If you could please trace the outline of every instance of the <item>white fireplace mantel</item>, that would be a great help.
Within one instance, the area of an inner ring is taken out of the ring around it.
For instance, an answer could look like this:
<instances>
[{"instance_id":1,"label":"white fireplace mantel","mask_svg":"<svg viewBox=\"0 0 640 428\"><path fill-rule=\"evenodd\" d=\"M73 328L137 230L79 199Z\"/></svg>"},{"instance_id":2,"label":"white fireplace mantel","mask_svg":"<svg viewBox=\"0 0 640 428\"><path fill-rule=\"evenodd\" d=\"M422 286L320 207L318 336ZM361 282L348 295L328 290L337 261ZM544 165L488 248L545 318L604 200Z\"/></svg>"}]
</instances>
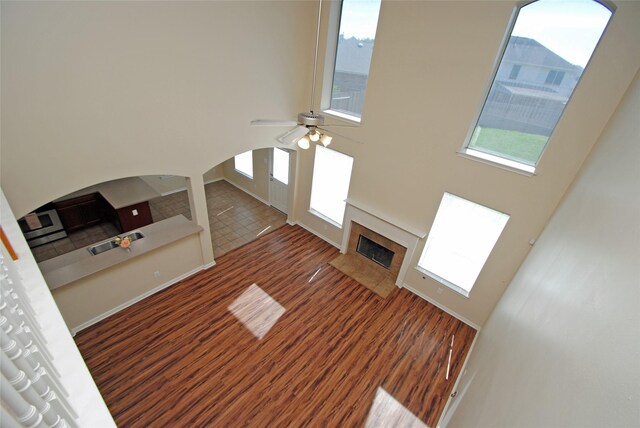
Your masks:
<instances>
[{"instance_id":1,"label":"white fireplace mantel","mask_svg":"<svg viewBox=\"0 0 640 428\"><path fill-rule=\"evenodd\" d=\"M402 287L406 273L409 267L417 246L420 239L426 237L426 231L421 231L405 225L391 219L385 215L367 207L360 203L350 198L346 200L346 206L345 215L343 223L343 235L341 247L341 253L345 254L348 248L350 234L352 221L357 223L407 248L396 283L397 286Z\"/></svg>"}]
</instances>

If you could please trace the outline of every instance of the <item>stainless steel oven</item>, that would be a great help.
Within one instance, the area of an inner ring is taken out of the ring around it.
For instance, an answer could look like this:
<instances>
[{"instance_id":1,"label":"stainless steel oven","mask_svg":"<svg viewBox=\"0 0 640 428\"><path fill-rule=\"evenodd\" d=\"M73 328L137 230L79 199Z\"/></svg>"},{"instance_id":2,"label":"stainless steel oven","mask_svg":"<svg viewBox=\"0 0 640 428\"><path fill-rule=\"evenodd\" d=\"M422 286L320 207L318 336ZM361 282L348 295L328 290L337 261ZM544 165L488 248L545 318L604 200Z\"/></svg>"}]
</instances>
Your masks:
<instances>
[{"instance_id":1,"label":"stainless steel oven","mask_svg":"<svg viewBox=\"0 0 640 428\"><path fill-rule=\"evenodd\" d=\"M33 218L27 219L28 215L18 220L21 229L27 241L30 248L32 248L53 241L67 237L67 234L55 209L35 213L38 219Z\"/></svg>"}]
</instances>

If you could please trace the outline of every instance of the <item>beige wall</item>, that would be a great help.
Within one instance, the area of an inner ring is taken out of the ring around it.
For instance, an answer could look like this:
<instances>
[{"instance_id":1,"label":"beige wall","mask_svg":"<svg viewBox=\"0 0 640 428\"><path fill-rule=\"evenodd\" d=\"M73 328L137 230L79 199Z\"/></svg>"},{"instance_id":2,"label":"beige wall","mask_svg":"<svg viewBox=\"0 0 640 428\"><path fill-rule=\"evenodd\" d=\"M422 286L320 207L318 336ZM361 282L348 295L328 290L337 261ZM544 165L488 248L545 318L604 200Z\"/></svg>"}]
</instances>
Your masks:
<instances>
[{"instance_id":1,"label":"beige wall","mask_svg":"<svg viewBox=\"0 0 640 428\"><path fill-rule=\"evenodd\" d=\"M459 389L460 402L449 427L631 427L640 424L640 368L637 361L640 350L640 286L640 196L638 192L640 149L640 75L633 85L578 177L494 311L481 334Z\"/></svg>"},{"instance_id":2,"label":"beige wall","mask_svg":"<svg viewBox=\"0 0 640 428\"><path fill-rule=\"evenodd\" d=\"M287 119L309 108L316 2L2 2L2 185L18 216L56 197L88 185L125 176L167 174L195 177L242 151L270 146L283 129L248 126L252 118ZM611 115L640 64L640 3L617 2L618 10L557 129L534 177L527 177L456 156L477 113L514 5L515 1L421 2L383 2L362 125L337 131L352 140L335 135L331 147L355 157L350 197L404 224L428 232L444 190L510 214L511 218L468 300L410 269L407 284L476 323L483 324L529 250L529 240L537 237ZM340 241L342 231L307 213L313 161L312 149L299 154L293 219L334 242Z\"/></svg>"},{"instance_id":3,"label":"beige wall","mask_svg":"<svg viewBox=\"0 0 640 428\"><path fill-rule=\"evenodd\" d=\"M109 313L116 308L141 296L153 289L173 280L186 273L201 267L203 262L198 235L192 235L185 238L133 259L56 289L52 291L53 296L64 319L70 329L74 330L88 322ZM159 272L159 276L155 277L154 272Z\"/></svg>"},{"instance_id":4,"label":"beige wall","mask_svg":"<svg viewBox=\"0 0 640 428\"><path fill-rule=\"evenodd\" d=\"M292 118L299 111L308 108L313 54L314 32L308 30L317 10L314 2L245 1L233 2L2 2L1 7L2 62L1 66L2 140L1 178L3 188L18 217L53 199L89 185L122 177L165 174L189 177L203 174L212 167L243 151L274 145L271 137L282 130L250 127L250 120L261 117Z\"/></svg>"},{"instance_id":5,"label":"beige wall","mask_svg":"<svg viewBox=\"0 0 640 428\"><path fill-rule=\"evenodd\" d=\"M159 175L152 176L145 176L139 177L144 181L155 190L155 191L164 196L169 194L184 190L186 189L186 181L184 177L175 176Z\"/></svg>"},{"instance_id":6,"label":"beige wall","mask_svg":"<svg viewBox=\"0 0 640 428\"><path fill-rule=\"evenodd\" d=\"M211 169L204 173L203 177L204 181L205 184L211 182L219 180L224 178L224 171L223 164L219 164Z\"/></svg>"}]
</instances>

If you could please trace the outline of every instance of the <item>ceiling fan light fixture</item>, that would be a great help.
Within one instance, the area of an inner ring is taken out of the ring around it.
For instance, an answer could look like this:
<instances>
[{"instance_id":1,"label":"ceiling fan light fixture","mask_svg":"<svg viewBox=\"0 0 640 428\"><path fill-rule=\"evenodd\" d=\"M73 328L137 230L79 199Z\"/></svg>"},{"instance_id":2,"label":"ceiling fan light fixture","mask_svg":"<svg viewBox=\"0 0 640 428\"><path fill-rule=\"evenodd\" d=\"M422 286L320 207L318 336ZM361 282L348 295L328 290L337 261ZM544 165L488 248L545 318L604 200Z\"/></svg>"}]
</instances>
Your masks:
<instances>
[{"instance_id":1,"label":"ceiling fan light fixture","mask_svg":"<svg viewBox=\"0 0 640 428\"><path fill-rule=\"evenodd\" d=\"M321 136L320 131L319 133L317 129L312 129L309 134L309 138L312 142L316 142L320 140Z\"/></svg>"},{"instance_id":2,"label":"ceiling fan light fixture","mask_svg":"<svg viewBox=\"0 0 640 428\"><path fill-rule=\"evenodd\" d=\"M320 139L321 144L322 143L324 147L326 147L331 143L332 139L332 137L324 133Z\"/></svg>"},{"instance_id":3,"label":"ceiling fan light fixture","mask_svg":"<svg viewBox=\"0 0 640 428\"><path fill-rule=\"evenodd\" d=\"M305 150L310 148L310 139L306 134L305 136L300 139L299 139L297 143L300 148Z\"/></svg>"}]
</instances>

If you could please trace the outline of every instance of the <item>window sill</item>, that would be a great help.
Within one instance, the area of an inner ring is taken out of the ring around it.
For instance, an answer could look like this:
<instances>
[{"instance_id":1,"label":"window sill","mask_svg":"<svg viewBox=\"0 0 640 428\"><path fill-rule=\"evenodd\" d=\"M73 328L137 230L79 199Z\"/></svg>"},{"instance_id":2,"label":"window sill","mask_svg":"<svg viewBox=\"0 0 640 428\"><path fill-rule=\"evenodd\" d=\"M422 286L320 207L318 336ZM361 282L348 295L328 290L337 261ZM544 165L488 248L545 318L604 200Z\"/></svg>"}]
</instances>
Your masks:
<instances>
[{"instance_id":1,"label":"window sill","mask_svg":"<svg viewBox=\"0 0 640 428\"><path fill-rule=\"evenodd\" d=\"M239 170L234 168L234 171L243 176L251 180L253 180L253 176L251 176Z\"/></svg>"},{"instance_id":2,"label":"window sill","mask_svg":"<svg viewBox=\"0 0 640 428\"><path fill-rule=\"evenodd\" d=\"M329 110L323 110L323 113L327 114L329 116L342 120L346 121L353 124L360 125L361 121L361 118L356 116L350 115L346 113L336 111L328 109Z\"/></svg>"},{"instance_id":3,"label":"window sill","mask_svg":"<svg viewBox=\"0 0 640 428\"><path fill-rule=\"evenodd\" d=\"M470 292L458 286L435 274L419 266L414 267L420 274L424 275L423 279L427 276L432 279L447 287L451 290L459 294L468 299Z\"/></svg>"},{"instance_id":4,"label":"window sill","mask_svg":"<svg viewBox=\"0 0 640 428\"><path fill-rule=\"evenodd\" d=\"M462 157L490 165L513 172L530 177L535 175L535 167L495 156L471 149L467 148L456 153Z\"/></svg>"},{"instance_id":5,"label":"window sill","mask_svg":"<svg viewBox=\"0 0 640 428\"><path fill-rule=\"evenodd\" d=\"M308 212L326 222L339 229L342 229L342 224L340 224L319 212L313 209L309 209Z\"/></svg>"}]
</instances>

